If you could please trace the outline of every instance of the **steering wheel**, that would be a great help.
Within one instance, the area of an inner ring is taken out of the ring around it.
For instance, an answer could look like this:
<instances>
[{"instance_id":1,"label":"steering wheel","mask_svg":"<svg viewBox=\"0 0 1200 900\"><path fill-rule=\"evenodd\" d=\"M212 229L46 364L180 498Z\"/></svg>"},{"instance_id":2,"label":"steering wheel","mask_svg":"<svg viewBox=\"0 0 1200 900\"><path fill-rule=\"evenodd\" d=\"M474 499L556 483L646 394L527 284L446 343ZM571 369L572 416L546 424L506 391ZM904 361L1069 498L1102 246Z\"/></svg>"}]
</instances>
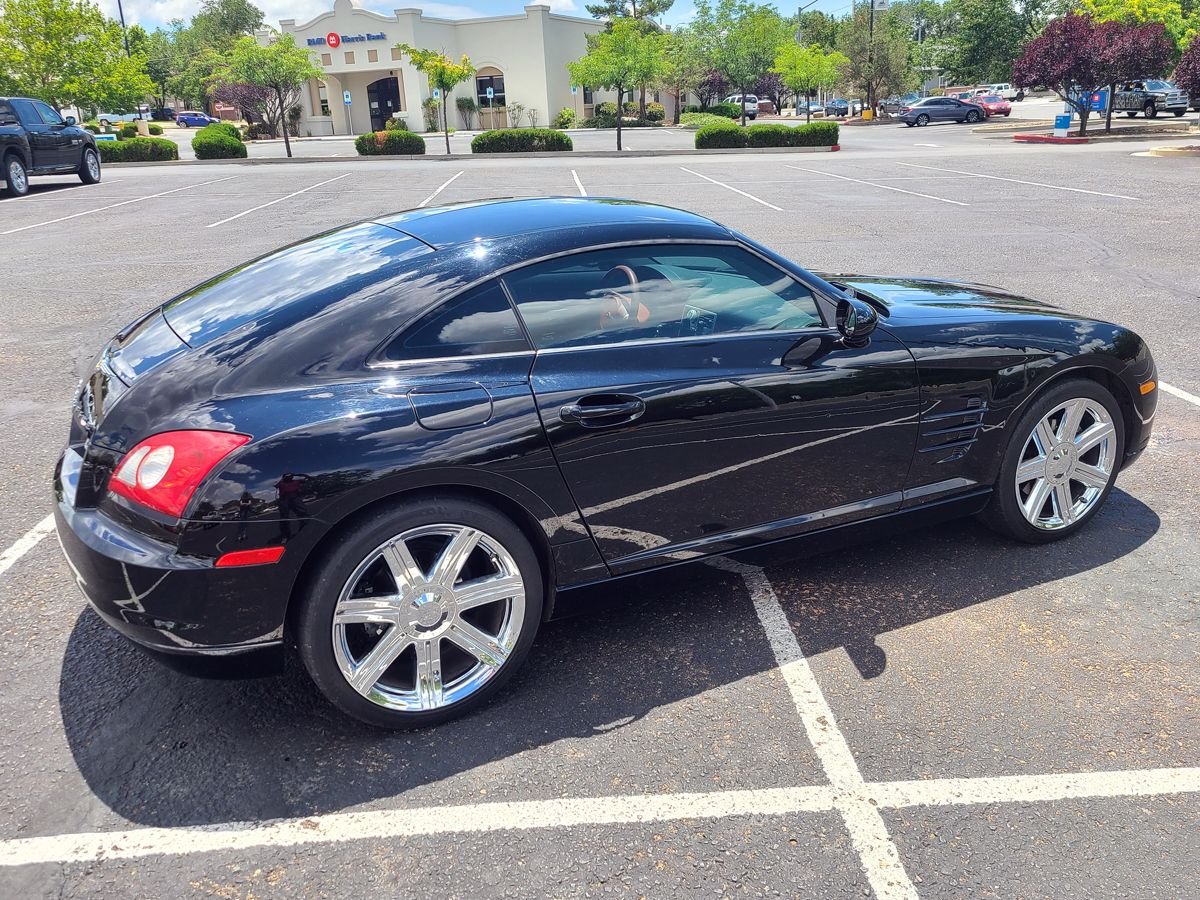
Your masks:
<instances>
[{"instance_id":1,"label":"steering wheel","mask_svg":"<svg viewBox=\"0 0 1200 900\"><path fill-rule=\"evenodd\" d=\"M624 288L605 287L602 298L603 308L600 318L600 328L608 327L612 322L628 320L635 315L638 321L645 321L649 315L649 310L637 299L641 288L639 279L631 267L622 264L612 267L606 274L602 282L608 282L615 277L622 277L628 282Z\"/></svg>"}]
</instances>

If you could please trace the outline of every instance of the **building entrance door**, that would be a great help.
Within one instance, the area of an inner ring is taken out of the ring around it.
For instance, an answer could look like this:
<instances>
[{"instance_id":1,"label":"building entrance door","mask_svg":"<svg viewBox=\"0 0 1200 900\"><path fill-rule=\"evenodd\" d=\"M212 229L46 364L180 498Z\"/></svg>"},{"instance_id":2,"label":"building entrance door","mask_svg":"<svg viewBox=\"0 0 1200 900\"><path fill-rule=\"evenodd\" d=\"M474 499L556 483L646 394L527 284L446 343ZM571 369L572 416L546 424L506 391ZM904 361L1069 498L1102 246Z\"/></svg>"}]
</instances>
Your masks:
<instances>
[{"instance_id":1,"label":"building entrance door","mask_svg":"<svg viewBox=\"0 0 1200 900\"><path fill-rule=\"evenodd\" d=\"M399 115L401 111L399 83L396 77L387 77L369 84L367 90L368 106L370 111L372 130L377 131L383 130L385 124L388 119Z\"/></svg>"}]
</instances>

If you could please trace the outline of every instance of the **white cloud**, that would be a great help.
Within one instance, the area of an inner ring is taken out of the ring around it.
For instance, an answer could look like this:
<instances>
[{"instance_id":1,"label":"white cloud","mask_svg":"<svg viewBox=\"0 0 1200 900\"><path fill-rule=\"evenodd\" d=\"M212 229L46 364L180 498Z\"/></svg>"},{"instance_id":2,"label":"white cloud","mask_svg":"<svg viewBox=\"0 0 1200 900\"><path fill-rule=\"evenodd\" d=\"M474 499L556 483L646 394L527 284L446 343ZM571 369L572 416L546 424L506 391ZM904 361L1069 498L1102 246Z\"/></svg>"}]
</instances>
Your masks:
<instances>
[{"instance_id":1,"label":"white cloud","mask_svg":"<svg viewBox=\"0 0 1200 900\"><path fill-rule=\"evenodd\" d=\"M545 0L553 12L564 13L575 12L579 10L579 7L575 0ZM534 0L534 2L542 2L542 0Z\"/></svg>"},{"instance_id":2,"label":"white cloud","mask_svg":"<svg viewBox=\"0 0 1200 900\"><path fill-rule=\"evenodd\" d=\"M199 10L199 0L121 0L127 25L141 24L148 30L152 30L160 24L164 25L171 20L176 18L188 20ZM119 20L117 0L98 0L98 5L104 14L115 20Z\"/></svg>"}]
</instances>

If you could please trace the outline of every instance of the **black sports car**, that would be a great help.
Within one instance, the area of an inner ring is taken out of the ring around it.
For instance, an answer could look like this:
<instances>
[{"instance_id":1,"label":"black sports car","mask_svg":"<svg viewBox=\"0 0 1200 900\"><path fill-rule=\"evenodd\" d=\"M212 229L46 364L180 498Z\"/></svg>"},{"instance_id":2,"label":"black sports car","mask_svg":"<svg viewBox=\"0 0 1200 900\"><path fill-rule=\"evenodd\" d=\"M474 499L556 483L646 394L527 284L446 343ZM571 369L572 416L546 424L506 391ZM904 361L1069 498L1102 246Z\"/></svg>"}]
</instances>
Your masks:
<instances>
[{"instance_id":1,"label":"black sports car","mask_svg":"<svg viewBox=\"0 0 1200 900\"><path fill-rule=\"evenodd\" d=\"M1154 362L1143 340L1125 328L1068 314L991 288L939 281L814 275L740 234L692 213L629 201L571 198L479 202L410 211L340 228L260 258L186 292L127 326L103 349L77 399L67 447L54 474L58 532L79 585L100 615L123 634L167 658L228 657L295 649L326 697L351 715L390 728L437 722L481 703L513 675L543 622L573 588L788 537L815 547L937 519L977 514L1007 536L1036 543L1070 535L1097 514L1118 472L1146 447L1156 403Z\"/></svg>"}]
</instances>

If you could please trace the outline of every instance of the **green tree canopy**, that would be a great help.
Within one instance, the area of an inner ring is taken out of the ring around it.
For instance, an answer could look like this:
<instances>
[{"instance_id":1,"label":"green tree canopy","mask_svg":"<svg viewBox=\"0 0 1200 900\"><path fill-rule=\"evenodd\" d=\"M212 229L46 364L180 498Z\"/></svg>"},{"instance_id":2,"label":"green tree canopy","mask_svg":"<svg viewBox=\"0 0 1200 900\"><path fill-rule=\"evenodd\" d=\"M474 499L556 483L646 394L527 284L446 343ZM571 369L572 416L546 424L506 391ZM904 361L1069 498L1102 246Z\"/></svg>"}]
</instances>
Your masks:
<instances>
[{"instance_id":1,"label":"green tree canopy","mask_svg":"<svg viewBox=\"0 0 1200 900\"><path fill-rule=\"evenodd\" d=\"M704 36L714 65L741 94L745 94L758 79L772 69L779 47L794 41L794 32L773 7L759 5L743 0L721 0L715 8L705 0L697 0L694 27ZM741 122L745 124L745 107Z\"/></svg>"},{"instance_id":2,"label":"green tree canopy","mask_svg":"<svg viewBox=\"0 0 1200 900\"><path fill-rule=\"evenodd\" d=\"M826 52L816 45L806 47L796 44L787 44L780 48L772 70L779 73L785 85L799 96L807 98L808 93L833 84L841 77L842 70L851 62L846 56L838 51ZM806 118L811 118L806 100Z\"/></svg>"},{"instance_id":3,"label":"green tree canopy","mask_svg":"<svg viewBox=\"0 0 1200 900\"><path fill-rule=\"evenodd\" d=\"M308 51L298 46L291 34L275 35L268 44L262 45L253 37L241 37L233 46L224 74L229 80L268 89L274 93L276 106L268 111L278 115L278 120L284 124L283 132L287 156L292 156L286 123L287 111L297 104L301 87L310 79L322 77L323 73L314 63Z\"/></svg>"},{"instance_id":4,"label":"green tree canopy","mask_svg":"<svg viewBox=\"0 0 1200 900\"><path fill-rule=\"evenodd\" d=\"M661 52L662 70L659 76L658 84L670 92L675 99L674 124L678 124L683 100L689 92L695 91L713 66L705 53L702 40L695 30L685 26L662 34Z\"/></svg>"},{"instance_id":5,"label":"green tree canopy","mask_svg":"<svg viewBox=\"0 0 1200 900\"><path fill-rule=\"evenodd\" d=\"M40 98L55 106L73 104L85 108L118 111L132 110L152 92L153 85L145 71L145 59L140 53L127 58L120 25L106 19L96 5L88 0L4 0L0 14L0 77L8 92Z\"/></svg>"},{"instance_id":6,"label":"green tree canopy","mask_svg":"<svg viewBox=\"0 0 1200 900\"><path fill-rule=\"evenodd\" d=\"M643 84L655 82L664 71L662 35L645 31L632 19L617 19L608 31L588 37L588 53L579 60L568 64L568 70L575 84L614 90L620 99L626 91ZM621 109L618 103L616 128L617 150L621 149L622 122Z\"/></svg>"},{"instance_id":7,"label":"green tree canopy","mask_svg":"<svg viewBox=\"0 0 1200 900\"><path fill-rule=\"evenodd\" d=\"M875 18L873 48L870 36L868 11L860 9L839 30L839 49L850 60L844 68L845 78L853 87L863 92L870 101L909 89L918 81L910 59L911 25L897 12L877 12Z\"/></svg>"},{"instance_id":8,"label":"green tree canopy","mask_svg":"<svg viewBox=\"0 0 1200 900\"><path fill-rule=\"evenodd\" d=\"M450 152L447 104L450 92L458 85L470 79L476 71L469 58L464 54L459 62L455 62L443 51L415 48L405 44L397 44L398 49L411 60L415 68L426 75L431 89L436 88L441 92L440 102L447 156Z\"/></svg>"},{"instance_id":9,"label":"green tree canopy","mask_svg":"<svg viewBox=\"0 0 1200 900\"><path fill-rule=\"evenodd\" d=\"M1200 14L1194 11L1187 13L1179 0L1080 0L1080 10L1100 22L1112 21L1127 24L1161 24L1180 54L1200 32Z\"/></svg>"}]
</instances>

